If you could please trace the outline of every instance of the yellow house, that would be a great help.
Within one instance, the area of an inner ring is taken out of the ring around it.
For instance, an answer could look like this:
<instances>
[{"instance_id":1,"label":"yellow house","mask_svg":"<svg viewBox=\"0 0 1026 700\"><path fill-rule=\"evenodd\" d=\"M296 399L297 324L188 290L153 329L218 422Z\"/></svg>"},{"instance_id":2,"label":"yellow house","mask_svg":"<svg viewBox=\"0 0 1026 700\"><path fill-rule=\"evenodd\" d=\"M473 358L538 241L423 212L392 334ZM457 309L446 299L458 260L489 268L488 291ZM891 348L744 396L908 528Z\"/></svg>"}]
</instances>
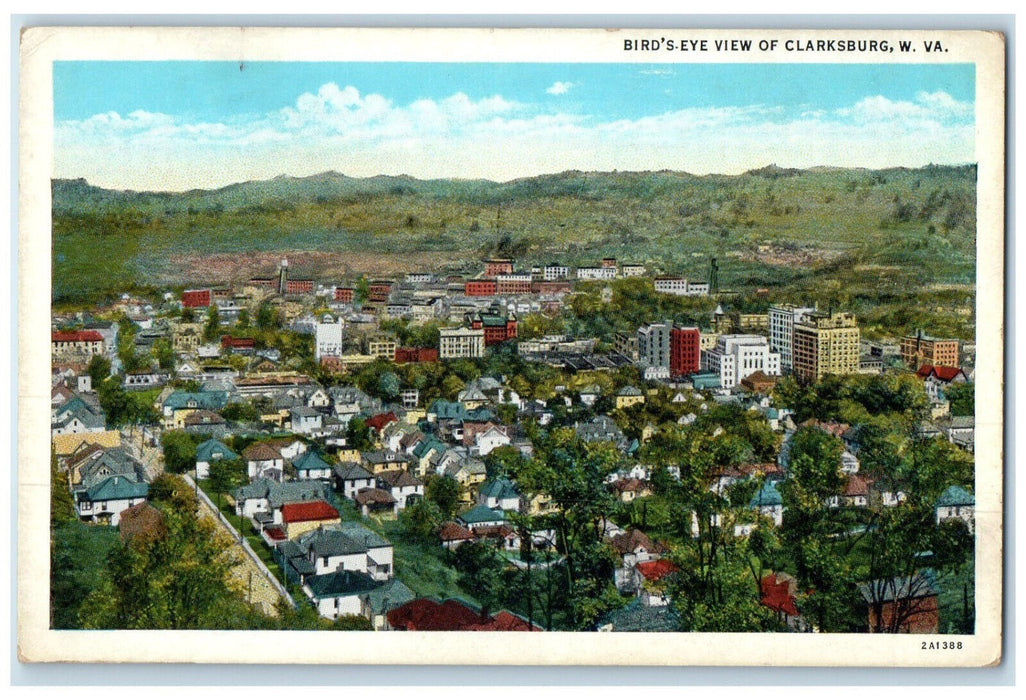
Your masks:
<instances>
[{"instance_id":1,"label":"yellow house","mask_svg":"<svg viewBox=\"0 0 1026 700\"><path fill-rule=\"evenodd\" d=\"M621 409L638 404L645 404L645 395L639 390L632 386L627 386L619 391L615 399L615 408Z\"/></svg>"},{"instance_id":2,"label":"yellow house","mask_svg":"<svg viewBox=\"0 0 1026 700\"><path fill-rule=\"evenodd\" d=\"M300 535L326 525L340 523L340 517L337 510L324 501L307 502L286 504L281 507L283 528L287 539L291 540Z\"/></svg>"}]
</instances>

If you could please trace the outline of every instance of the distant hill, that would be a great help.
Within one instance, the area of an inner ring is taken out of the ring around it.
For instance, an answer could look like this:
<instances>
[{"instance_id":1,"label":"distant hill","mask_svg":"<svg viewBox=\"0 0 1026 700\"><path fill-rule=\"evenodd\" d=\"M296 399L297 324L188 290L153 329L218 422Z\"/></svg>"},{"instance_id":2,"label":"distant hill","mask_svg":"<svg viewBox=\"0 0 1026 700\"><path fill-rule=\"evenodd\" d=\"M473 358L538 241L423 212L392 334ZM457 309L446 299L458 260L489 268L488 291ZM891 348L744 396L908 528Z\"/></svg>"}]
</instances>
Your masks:
<instances>
[{"instance_id":1,"label":"distant hill","mask_svg":"<svg viewBox=\"0 0 1026 700\"><path fill-rule=\"evenodd\" d=\"M856 256L861 264L915 269L933 281L971 280L975 257L975 166L930 166L918 169L863 170L826 167L800 170L771 165L736 176L698 176L682 172L564 172L503 182L480 180L420 180L406 175L354 178L335 172L233 184L219 189L182 192L107 191L81 179L52 181L54 279L53 300L65 302L108 295L132 286L183 286L241 279L267 269L279 255L288 254L312 276L327 278L469 264L495 252L509 254L526 263L557 259L581 265L608 255L695 277L706 276L710 256L721 259L721 284L759 287L783 283L796 276L795 259L826 264L843 254Z\"/></svg>"}]
</instances>

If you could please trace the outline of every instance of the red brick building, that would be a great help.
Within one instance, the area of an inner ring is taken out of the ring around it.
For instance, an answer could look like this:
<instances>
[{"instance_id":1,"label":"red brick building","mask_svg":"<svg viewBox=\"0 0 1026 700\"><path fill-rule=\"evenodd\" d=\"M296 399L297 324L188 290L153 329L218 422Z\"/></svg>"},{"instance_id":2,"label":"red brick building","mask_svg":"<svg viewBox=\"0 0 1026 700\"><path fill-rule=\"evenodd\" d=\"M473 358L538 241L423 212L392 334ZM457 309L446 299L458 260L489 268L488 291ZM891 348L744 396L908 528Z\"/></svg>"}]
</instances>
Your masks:
<instances>
[{"instance_id":1,"label":"red brick building","mask_svg":"<svg viewBox=\"0 0 1026 700\"><path fill-rule=\"evenodd\" d=\"M202 308L209 307L211 303L211 289L193 289L191 290L185 290L182 294L182 304L183 308Z\"/></svg>"},{"instance_id":2,"label":"red brick building","mask_svg":"<svg viewBox=\"0 0 1026 700\"><path fill-rule=\"evenodd\" d=\"M497 282L493 279L481 279L479 280L470 280L465 283L465 296L493 296L497 294Z\"/></svg>"},{"instance_id":3,"label":"red brick building","mask_svg":"<svg viewBox=\"0 0 1026 700\"><path fill-rule=\"evenodd\" d=\"M394 356L394 360L397 364L410 363L425 363L438 361L438 348L430 348L408 347L410 348L397 347Z\"/></svg>"},{"instance_id":4,"label":"red brick building","mask_svg":"<svg viewBox=\"0 0 1026 700\"><path fill-rule=\"evenodd\" d=\"M312 294L314 291L314 284L313 280L287 279L285 285L285 295L291 295Z\"/></svg>"},{"instance_id":5,"label":"red brick building","mask_svg":"<svg viewBox=\"0 0 1026 700\"><path fill-rule=\"evenodd\" d=\"M560 280L546 281L542 280L540 281L535 281L531 283L531 293L546 295L565 294L571 292L571 282L564 280Z\"/></svg>"},{"instance_id":6,"label":"red brick building","mask_svg":"<svg viewBox=\"0 0 1026 700\"><path fill-rule=\"evenodd\" d=\"M354 296L354 289L350 287L336 287L333 296L334 301L344 303L352 303Z\"/></svg>"},{"instance_id":7,"label":"red brick building","mask_svg":"<svg viewBox=\"0 0 1026 700\"><path fill-rule=\"evenodd\" d=\"M504 258L485 259L485 276L492 277L502 274L511 274L513 271L513 259Z\"/></svg>"},{"instance_id":8,"label":"red brick building","mask_svg":"<svg viewBox=\"0 0 1026 700\"><path fill-rule=\"evenodd\" d=\"M671 329L670 346L670 375L676 377L700 372L700 331L696 328L684 328L675 326Z\"/></svg>"},{"instance_id":9,"label":"red brick building","mask_svg":"<svg viewBox=\"0 0 1026 700\"><path fill-rule=\"evenodd\" d=\"M503 275L498 277L496 281L496 292L499 294L530 294L532 290L532 281L530 275L525 274L523 275Z\"/></svg>"},{"instance_id":10,"label":"red brick building","mask_svg":"<svg viewBox=\"0 0 1026 700\"><path fill-rule=\"evenodd\" d=\"M938 605L937 594L923 574L916 574L910 578L880 579L859 585L859 590L866 604L867 612L868 632L876 633L936 634L939 628Z\"/></svg>"},{"instance_id":11,"label":"red brick building","mask_svg":"<svg viewBox=\"0 0 1026 700\"><path fill-rule=\"evenodd\" d=\"M518 333L518 323L515 315L503 315L494 309L488 312L470 315L469 321L471 330L484 330L484 343L486 347L492 346L516 338Z\"/></svg>"},{"instance_id":12,"label":"red brick building","mask_svg":"<svg viewBox=\"0 0 1026 700\"><path fill-rule=\"evenodd\" d=\"M393 282L381 280L371 281L368 287L368 301L372 303L382 303L387 302L388 298L392 290Z\"/></svg>"}]
</instances>

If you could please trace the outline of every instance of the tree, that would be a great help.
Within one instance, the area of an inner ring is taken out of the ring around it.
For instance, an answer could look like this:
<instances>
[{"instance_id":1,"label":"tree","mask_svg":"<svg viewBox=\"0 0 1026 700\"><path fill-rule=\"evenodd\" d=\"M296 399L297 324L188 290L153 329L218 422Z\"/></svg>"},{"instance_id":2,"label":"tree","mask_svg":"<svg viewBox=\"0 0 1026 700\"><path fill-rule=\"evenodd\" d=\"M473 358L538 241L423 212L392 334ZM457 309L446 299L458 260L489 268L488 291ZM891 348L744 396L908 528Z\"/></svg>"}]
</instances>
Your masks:
<instances>
[{"instance_id":1,"label":"tree","mask_svg":"<svg viewBox=\"0 0 1026 700\"><path fill-rule=\"evenodd\" d=\"M171 343L166 339L161 338L154 342L152 353L153 357L157 360L158 364L161 369L174 369L175 363L175 358L173 349Z\"/></svg>"},{"instance_id":2,"label":"tree","mask_svg":"<svg viewBox=\"0 0 1026 700\"><path fill-rule=\"evenodd\" d=\"M196 457L196 444L192 436L182 431L173 430L164 432L161 438L162 443L165 469L172 473L183 473L195 467Z\"/></svg>"},{"instance_id":3,"label":"tree","mask_svg":"<svg viewBox=\"0 0 1026 700\"><path fill-rule=\"evenodd\" d=\"M430 475L427 479L425 489L425 496L427 500L435 504L443 518L452 518L458 509L461 492L461 486L455 479L447 475Z\"/></svg>"},{"instance_id":4,"label":"tree","mask_svg":"<svg viewBox=\"0 0 1026 700\"><path fill-rule=\"evenodd\" d=\"M408 506L400 512L399 519L404 528L409 534L423 542L437 543L436 535L439 527L443 521L442 512L432 500L422 499L413 504Z\"/></svg>"},{"instance_id":5,"label":"tree","mask_svg":"<svg viewBox=\"0 0 1026 700\"><path fill-rule=\"evenodd\" d=\"M51 528L76 518L73 499L68 488L67 476L58 468L55 455L51 455L50 484L51 493L50 506L50 518Z\"/></svg>"},{"instance_id":6,"label":"tree","mask_svg":"<svg viewBox=\"0 0 1026 700\"><path fill-rule=\"evenodd\" d=\"M971 416L975 415L975 408L974 404L975 394L975 385L972 383L965 383L961 384L953 384L944 391L945 397L950 401L950 414L956 416Z\"/></svg>"},{"instance_id":7,"label":"tree","mask_svg":"<svg viewBox=\"0 0 1026 700\"><path fill-rule=\"evenodd\" d=\"M196 513L198 509L198 501L194 487L190 487L188 483L180 476L173 474L163 473L151 482L148 494L148 500L155 505L162 504L179 512L188 513Z\"/></svg>"},{"instance_id":8,"label":"tree","mask_svg":"<svg viewBox=\"0 0 1026 700\"><path fill-rule=\"evenodd\" d=\"M217 307L212 303L208 308L203 333L204 341L211 342L219 338L221 326Z\"/></svg>"},{"instance_id":9,"label":"tree","mask_svg":"<svg viewBox=\"0 0 1026 700\"><path fill-rule=\"evenodd\" d=\"M97 391L101 384L111 375L111 363L109 359L102 355L95 355L91 358L87 368L87 372L90 376L92 385Z\"/></svg>"},{"instance_id":10,"label":"tree","mask_svg":"<svg viewBox=\"0 0 1026 700\"><path fill-rule=\"evenodd\" d=\"M392 371L385 371L380 374L377 384L377 391L380 396L387 400L393 400L399 396L400 388L400 381L398 376Z\"/></svg>"},{"instance_id":11,"label":"tree","mask_svg":"<svg viewBox=\"0 0 1026 700\"><path fill-rule=\"evenodd\" d=\"M230 575L239 562L230 549L233 543L209 518L197 518L195 512L179 509L172 503L163 503L160 508L166 530L161 536L117 544L109 555L107 572L101 585L86 598L79 613L82 626L87 629L212 629L238 626L239 616L253 613L245 603L239 585Z\"/></svg>"},{"instance_id":12,"label":"tree","mask_svg":"<svg viewBox=\"0 0 1026 700\"><path fill-rule=\"evenodd\" d=\"M266 301L261 303L258 309L256 317L257 327L261 330L267 331L275 329L278 325L278 316L277 311Z\"/></svg>"},{"instance_id":13,"label":"tree","mask_svg":"<svg viewBox=\"0 0 1026 700\"><path fill-rule=\"evenodd\" d=\"M366 419L361 416L354 416L348 423L346 431L346 443L347 447L361 451L371 449L374 443L371 437L370 430L366 423Z\"/></svg>"},{"instance_id":14,"label":"tree","mask_svg":"<svg viewBox=\"0 0 1026 700\"><path fill-rule=\"evenodd\" d=\"M236 322L236 326L240 329L245 329L249 328L251 323L248 309L242 308L239 313Z\"/></svg>"},{"instance_id":15,"label":"tree","mask_svg":"<svg viewBox=\"0 0 1026 700\"><path fill-rule=\"evenodd\" d=\"M231 460L218 460L210 464L209 471L209 478L210 488L216 493L218 510L221 506L221 495L230 492L235 488L245 483L247 474L247 467L244 460L239 458Z\"/></svg>"}]
</instances>

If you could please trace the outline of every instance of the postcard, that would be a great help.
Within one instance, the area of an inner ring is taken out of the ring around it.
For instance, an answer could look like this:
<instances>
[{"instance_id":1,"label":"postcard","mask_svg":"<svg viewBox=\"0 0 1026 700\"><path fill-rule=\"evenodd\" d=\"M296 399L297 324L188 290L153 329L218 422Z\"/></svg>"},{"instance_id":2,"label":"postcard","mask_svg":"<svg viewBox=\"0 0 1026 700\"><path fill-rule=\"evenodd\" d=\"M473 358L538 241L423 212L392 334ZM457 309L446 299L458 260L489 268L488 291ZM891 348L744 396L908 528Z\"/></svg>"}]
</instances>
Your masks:
<instances>
[{"instance_id":1,"label":"postcard","mask_svg":"<svg viewBox=\"0 0 1026 700\"><path fill-rule=\"evenodd\" d=\"M18 647L22 661L361 664L984 666L1000 662L1002 645L1005 38L985 31L849 30L339 29L54 27L25 29L20 40L19 239Z\"/></svg>"}]
</instances>

